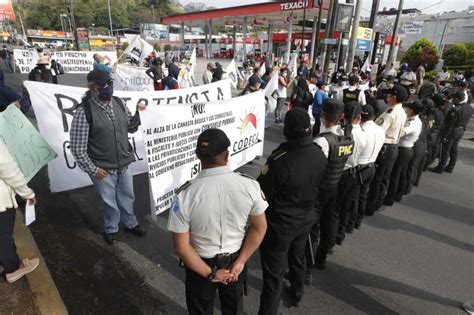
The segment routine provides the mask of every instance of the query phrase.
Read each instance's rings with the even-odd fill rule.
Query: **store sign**
[[[349,4],[338,4],[337,9],[337,13],[335,29],[336,31],[347,32],[348,32],[351,26],[352,17],[354,8],[353,5]]]
[[[294,1],[283,3],[280,4],[280,10],[283,11],[290,11],[294,10],[303,9],[306,7],[308,7],[308,2],[310,2],[306,0],[304,1],[298,0],[300,1]]]
[[[400,23],[399,34],[400,35],[404,35],[421,34],[423,27],[424,21],[411,21],[409,22],[404,22]]]
[[[359,27],[358,30],[357,39],[368,40],[372,40],[373,33],[373,29],[369,28]]]
[[[356,48],[356,50],[369,51],[370,51],[371,47],[371,40],[359,39],[357,39]]]

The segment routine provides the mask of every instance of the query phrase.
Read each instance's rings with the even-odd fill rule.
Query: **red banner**
[[[15,15],[13,9],[12,4],[10,0],[0,0],[0,21],[4,21],[6,19],[10,21],[15,21]]]

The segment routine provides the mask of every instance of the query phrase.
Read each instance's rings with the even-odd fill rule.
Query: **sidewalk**
[[[36,270],[14,283],[8,284],[4,278],[0,279],[0,314],[45,314],[52,315],[56,314],[60,315],[68,313],[44,260],[29,229],[23,224],[24,219],[22,213],[17,211],[15,227],[15,239],[17,247],[17,251],[20,258],[33,257],[38,257],[40,260],[40,264]]]

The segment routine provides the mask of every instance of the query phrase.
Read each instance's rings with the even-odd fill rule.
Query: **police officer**
[[[429,170],[439,173],[445,172],[452,173],[454,169],[457,159],[457,151],[459,143],[463,136],[473,112],[471,105],[466,102],[466,94],[462,91],[456,91],[453,95],[453,102],[455,107],[450,110],[446,116],[445,125],[442,132],[442,154],[438,166]],[[449,165],[448,162],[448,155],[449,157]]]
[[[436,93],[432,99],[434,103],[434,109],[431,113],[434,119],[434,123],[431,128],[428,134],[427,139],[427,151],[428,151],[424,167],[424,171],[428,170],[428,166],[432,164],[439,154],[440,144],[441,140],[440,138],[442,129],[444,125],[445,115],[443,108],[445,104],[445,96],[441,93]]]
[[[357,212],[357,200],[359,192],[360,179],[357,172],[359,163],[359,157],[361,153],[365,148],[367,144],[367,137],[366,132],[360,127],[362,107],[356,102],[350,102],[345,104],[344,113],[345,126],[352,129],[351,132],[354,142],[352,154],[348,158],[344,166],[344,170],[339,183],[338,188],[336,207],[338,207],[339,215],[339,226],[335,244],[342,245],[346,232],[351,233],[353,228],[353,224],[349,229],[349,220],[353,212]]]
[[[380,152],[376,161],[376,172],[371,184],[369,191],[365,215],[371,215],[381,207],[388,187],[393,166],[398,155],[398,144],[401,132],[406,120],[406,114],[401,103],[405,101],[408,96],[406,89],[402,86],[397,84],[387,91],[386,102],[390,107],[376,119],[375,123],[381,126],[385,132],[385,142]]]
[[[223,314],[241,314],[243,310],[243,282],[245,278],[245,265],[247,261],[263,240],[267,226],[264,212],[268,206],[257,181],[246,176],[235,173],[228,167],[230,141],[224,132],[218,129],[208,129],[199,135],[196,148],[196,155],[201,160],[202,170],[196,178],[180,187],[175,194],[169,215],[168,228],[173,234],[174,248],[184,264],[186,272],[186,302],[190,314],[213,314],[215,290],[218,290]],[[251,223],[246,235],[245,229],[248,219]]]
[[[366,100],[365,95],[359,87],[360,78],[356,75],[350,75],[348,80],[349,82],[350,87],[347,88],[343,90],[343,100],[344,104],[354,101],[359,102],[360,105],[366,105]]]
[[[304,293],[304,285],[306,269],[305,256],[305,248],[310,230],[316,219],[315,203],[318,191],[326,171],[327,161],[319,146],[313,143],[310,119],[308,113],[300,108],[295,108],[286,114],[283,131],[287,142],[282,143],[269,157],[257,180],[268,199],[269,207],[266,212],[268,230],[260,249],[263,277],[264,282],[260,300],[259,314],[277,314],[282,287],[282,276],[288,261],[289,271],[289,278],[291,285],[292,304],[298,306]]]
[[[423,104],[418,101],[410,103],[405,103],[404,105],[408,118],[401,133],[398,145],[398,155],[391,174],[388,190],[383,203],[385,205],[393,205],[394,201],[400,202],[405,192],[407,181],[407,173],[408,165],[413,155],[413,147],[416,141],[417,141],[422,130],[422,123],[418,116],[423,110]]]
[[[362,106],[361,122],[362,120],[361,128],[366,133],[367,139],[367,144],[363,150],[360,153],[358,161],[359,162],[358,175],[361,181],[357,203],[357,213],[351,217],[348,228],[350,229],[353,224],[355,228],[360,228],[363,218],[367,203],[367,197],[370,185],[375,175],[375,162],[385,140],[385,133],[382,127],[374,123],[375,115],[374,108],[370,105]]]
[[[315,266],[319,269],[324,270],[326,266],[326,260],[328,252],[334,247],[339,224],[339,213],[336,207],[337,189],[346,162],[348,158],[352,153],[354,142],[350,133],[342,130],[338,123],[343,116],[344,103],[339,100],[333,99],[328,99],[323,102],[321,110],[321,122],[322,126],[320,134],[315,138],[314,142],[320,146],[328,161],[328,165],[317,201],[317,208],[319,219],[313,226],[311,233],[312,248],[320,233],[320,239],[315,257]]]

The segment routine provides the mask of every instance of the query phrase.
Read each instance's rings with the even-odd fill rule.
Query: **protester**
[[[400,77],[400,84],[406,89],[408,93],[410,93],[410,89],[416,82],[417,78],[412,66],[411,65],[408,69],[408,71],[404,72]]]
[[[0,69],[0,112],[3,112],[9,105],[13,103],[24,113],[28,112],[29,108],[31,107],[31,103],[28,92],[24,87],[23,90],[23,96],[18,95],[11,87],[5,85],[3,72]]]
[[[282,122],[281,118],[281,114],[282,108],[287,97],[287,86],[288,88],[287,74],[288,72],[286,67],[282,67],[279,72],[278,87],[278,91],[277,89],[278,94],[277,103],[275,111],[275,123],[280,123]]]
[[[349,87],[347,84],[348,79],[347,76],[340,76],[336,86],[333,85],[329,86],[329,92],[328,96],[332,97],[341,101],[343,101],[343,91]]]
[[[94,61],[93,66],[93,70],[99,70],[110,74],[111,72],[112,74],[112,69],[108,63],[107,65],[105,58],[101,55],[97,53],[96,52],[93,56]]]
[[[164,89],[162,80],[164,76],[163,73],[162,65],[163,63],[160,57],[152,59],[151,63],[151,67],[144,72],[153,80],[154,90],[157,91],[162,90]]]
[[[455,106],[447,113],[443,130],[441,134],[442,144],[442,153],[437,167],[430,169],[432,171],[438,173],[444,173],[442,172],[452,173],[455,167],[457,160],[457,152],[459,143],[463,136],[467,126],[471,118],[473,111],[471,104],[465,103],[465,94],[461,91],[456,91],[453,95],[453,102]]]
[[[313,96],[309,90],[307,82],[302,76],[298,80],[297,86],[293,89],[291,97],[291,102],[293,106],[293,108],[301,108],[307,112],[309,107],[309,105],[313,104]]]
[[[180,68],[176,65],[176,61],[171,61],[168,57],[165,62],[166,65],[168,69],[168,76],[173,78],[174,80],[178,80],[179,72],[180,72]],[[172,59],[176,60],[175,58]]]
[[[387,92],[386,101],[389,107],[386,111],[379,116],[375,122],[383,128],[385,132],[385,142],[376,161],[376,172],[369,189],[367,204],[364,215],[373,215],[375,211],[379,210],[382,204],[386,194],[390,180],[390,176],[395,162],[398,155],[398,145],[400,138],[401,131],[406,121],[406,114],[402,106],[402,102],[406,101],[407,95],[406,90],[402,85],[396,84]]]
[[[8,283],[12,283],[20,279],[20,278],[36,269],[39,264],[39,258],[25,258],[20,260],[16,251],[16,247],[13,234],[14,230],[16,210],[18,206],[15,197],[16,194],[28,201],[28,203],[34,205],[36,201],[34,192],[27,186],[27,181],[9,152],[7,147],[0,140],[0,266],[4,268],[5,277]]]
[[[342,130],[338,123],[343,117],[344,103],[338,100],[332,99],[328,99],[323,102],[321,110],[321,122],[322,126],[320,134],[315,138],[314,142],[321,147],[324,154],[328,160],[328,167],[318,194],[318,199],[316,205],[316,209],[319,219],[313,226],[311,232],[311,238],[312,244],[309,244],[311,250],[315,245],[319,236],[319,242],[314,259],[316,268],[323,270],[326,268],[326,259],[329,252],[335,245],[335,240],[338,229],[338,215],[336,205],[337,191],[337,187],[343,171],[344,166],[348,158],[352,153],[352,148],[354,144],[350,129]],[[308,257],[307,262],[313,261],[313,257]]]
[[[28,80],[32,81],[36,81],[46,83],[53,83],[53,76],[50,69],[49,68],[49,62],[46,58],[42,57],[38,60],[36,67],[32,69],[28,76]]]
[[[299,66],[297,70],[297,74],[300,75],[306,80],[309,78],[309,71],[307,67],[306,62],[303,60],[301,60]]]
[[[128,166],[135,161],[134,152],[128,140],[128,133],[136,132],[141,123],[138,111],[145,110],[145,105],[139,102],[136,107],[136,111],[133,116],[120,98],[113,97],[113,82],[108,73],[98,70],[93,70],[87,74],[88,89],[80,105],[77,109],[72,122],[70,134],[70,141],[71,151],[80,169],[89,175],[102,201],[104,210],[104,239],[109,246],[117,243],[118,228],[119,222],[123,222],[126,231],[141,237],[146,232],[138,223],[133,208],[134,197],[132,172]]]
[[[259,90],[261,84],[261,80],[257,77],[253,76],[251,76],[247,85],[239,95],[240,96],[246,95],[257,91]]]
[[[183,63],[183,65],[179,73],[178,78],[178,83],[181,89],[182,88],[186,88],[194,86],[193,78],[192,75],[191,71],[192,65],[189,61],[185,59]]]
[[[203,75],[203,82],[204,84],[208,84],[212,82],[213,73],[215,68],[215,65],[211,62],[207,64],[207,66],[206,70]]]
[[[337,73],[336,70],[331,77],[331,82],[329,83],[336,84],[338,83],[340,78],[346,76],[345,71],[343,66],[339,66]]]
[[[416,72],[416,83],[418,88],[420,88],[423,84],[423,82],[426,72],[425,68],[427,67],[427,64],[420,64],[417,69]]]
[[[390,176],[390,180],[386,195],[382,204],[390,206],[393,205],[395,201],[400,202],[405,192],[407,185],[407,172],[409,163],[413,155],[413,147],[416,141],[417,141],[422,130],[422,123],[418,116],[423,110],[423,105],[421,102],[403,103],[407,115],[407,119],[400,134],[400,140],[398,144],[398,154]]]
[[[56,60],[52,59],[51,62],[51,67],[52,79],[54,84],[58,84],[58,76],[64,74],[64,70],[61,64],[59,64]]]
[[[0,57],[3,59],[5,66],[10,73],[13,73],[12,56],[12,52],[8,50],[6,45],[3,45],[3,49],[0,52]]]
[[[312,114],[315,121],[313,127],[312,135],[315,137],[319,134],[321,125],[321,121],[320,114],[323,102],[327,99],[328,99],[327,89],[327,85],[328,85],[325,81],[321,80],[317,82],[317,85],[318,89],[315,94],[313,102],[312,110]]]
[[[291,298],[291,304],[295,306],[299,305],[304,294],[304,284],[306,272],[305,249],[311,227],[315,224],[316,216],[314,209],[318,191],[326,171],[327,161],[320,148],[312,143],[310,119],[308,113],[300,108],[296,108],[289,111],[285,117],[284,127],[283,131],[286,141],[273,151],[262,170],[258,180],[268,200],[269,204],[266,214],[268,225],[268,229],[260,249],[263,276],[264,282],[260,298],[260,305],[259,314],[277,314],[282,288],[282,276],[288,261]]]
[[[437,77],[439,81],[441,86],[445,86],[446,82],[448,82],[450,78],[450,74],[446,67],[444,67],[443,66],[442,71],[438,72]]]
[[[222,314],[241,314],[243,310],[243,294],[246,275],[246,263],[263,240],[267,227],[265,212],[268,205],[258,183],[247,176],[235,173],[228,167],[230,141],[222,130],[210,128],[201,133],[197,139],[196,154],[203,168],[197,177],[176,190],[169,215],[168,228],[173,234],[173,242],[176,252],[184,264],[186,275],[185,283],[187,308],[190,314],[213,314],[215,293],[218,289]],[[246,234],[246,222],[250,220],[250,225]]]
[[[211,83],[212,82],[216,82],[222,80],[223,75],[224,71],[221,64],[218,62],[215,63],[216,69],[215,67],[213,74]]]
[[[265,89],[265,88],[270,81],[271,79],[272,73],[272,69],[270,68],[265,68],[267,69],[263,76],[261,78],[261,82],[260,89]]]

